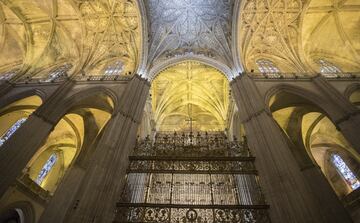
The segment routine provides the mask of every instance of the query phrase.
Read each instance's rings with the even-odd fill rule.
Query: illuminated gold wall
[[[7,53],[0,53],[0,73],[12,70],[20,70],[20,73],[25,72],[30,76],[42,77],[48,74],[47,70],[65,63],[71,63],[77,71],[81,69],[88,73],[99,74],[108,64],[120,60],[124,65],[124,72],[134,72],[138,64],[141,47],[141,24],[137,1],[131,0],[110,0],[106,1],[100,0],[91,1],[43,0],[13,0],[9,1],[0,1],[0,50]]]
[[[193,130],[210,131],[225,130],[226,118],[229,105],[229,88],[228,81],[222,73],[214,68],[207,65],[192,61],[186,61],[170,67],[159,73],[153,82],[151,91],[152,97],[152,107],[157,130],[164,131],[171,131],[190,130],[190,125],[189,118],[193,119],[192,125]]]
[[[359,71],[360,65],[359,61],[360,43],[359,10],[360,2],[356,0],[348,1],[312,0],[307,1],[299,0],[283,0],[275,1],[245,0],[241,1],[240,14],[238,24],[237,45],[240,55],[239,59],[243,65],[246,71],[254,70],[259,71],[255,61],[259,59],[268,59],[275,63],[282,72],[319,72],[319,68],[318,59],[324,59],[338,66],[342,71],[351,72]]]

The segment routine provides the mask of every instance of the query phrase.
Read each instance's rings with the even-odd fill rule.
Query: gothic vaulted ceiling
[[[238,26],[238,42],[239,52],[241,56],[242,63],[247,70],[256,69],[255,61],[262,58],[271,60],[279,66],[281,70],[293,71],[297,70],[302,71],[301,58],[299,54],[299,41],[300,17],[304,4],[303,0],[247,0],[242,2]]]
[[[149,28],[149,45],[148,66],[171,57],[191,53],[205,55],[211,58],[215,58],[225,64],[231,67],[233,63],[231,48],[231,32],[234,0],[147,0],[145,1],[148,12]]]
[[[237,25],[237,44],[241,62],[247,71],[258,69],[255,63],[256,59],[268,59],[274,62],[282,72],[319,72],[319,65],[315,62],[321,58],[336,64],[342,71],[359,71],[360,67],[359,59],[360,45],[360,1],[356,0],[245,0],[241,2],[239,19]]]
[[[318,59],[322,58],[338,66],[342,71],[358,71],[360,67],[360,2],[356,0],[0,0],[0,74],[16,69],[20,75],[37,76],[48,73],[48,69],[67,63],[71,63],[76,73],[82,70],[89,74],[103,74],[104,68],[117,61],[124,65],[123,73],[138,72],[144,75],[175,58],[186,59],[206,58],[204,60],[213,61],[217,68],[224,67],[228,76],[232,77],[242,70],[248,71],[257,69],[256,59],[269,59],[283,72],[312,72],[319,71]]]
[[[305,57],[309,60],[309,64],[315,69],[316,65],[313,61],[319,58],[324,58],[340,67],[344,71],[360,71],[360,0],[312,0],[307,6],[303,13],[301,36]]]
[[[0,72],[16,68],[20,69],[24,73],[35,74],[47,67],[63,63],[72,63],[78,70],[83,69],[88,72],[101,66],[113,60],[121,60],[125,66],[124,72],[134,72],[139,62],[139,51],[141,51],[141,26],[139,9],[136,0],[93,0],[89,1],[81,0],[0,0],[0,46],[1,50],[0,59]]]
[[[186,61],[170,67],[163,71],[154,79],[151,90],[153,111],[155,123],[157,124],[156,129],[163,131],[181,131],[197,130],[206,131],[225,130],[226,120],[229,104],[229,87],[227,78],[220,72],[214,68],[198,62],[190,61]]]

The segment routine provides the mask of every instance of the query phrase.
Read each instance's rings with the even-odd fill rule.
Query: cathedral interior
[[[360,0],[0,0],[0,223],[210,223],[360,223]]]

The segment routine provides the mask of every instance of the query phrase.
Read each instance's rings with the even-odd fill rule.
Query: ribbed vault
[[[228,108],[229,106],[229,88],[228,81],[224,75],[213,67],[192,61],[187,61],[172,66],[159,73],[152,83],[152,90],[151,88],[153,112],[157,130],[166,131],[189,131],[192,125],[193,130],[210,131],[221,130],[225,129]]]
[[[246,0],[241,3],[240,14],[238,24],[238,48],[241,62],[246,70],[257,69],[255,62],[258,59],[268,59],[276,63],[282,71],[303,71],[299,46],[300,17],[304,4],[303,0]]]
[[[148,68],[161,61],[163,61],[170,57],[188,54],[190,53],[204,55],[211,58],[215,58],[230,67],[233,65],[233,61],[231,47],[231,35],[234,0],[146,0],[144,2],[147,8],[150,31],[149,29],[149,49]]]
[[[19,69],[21,74],[27,72],[30,76],[35,75],[44,69],[57,64],[70,63],[78,70],[89,72],[114,60],[121,60],[125,65],[124,72],[134,72],[139,62],[141,30],[140,14],[136,0],[94,0],[90,1],[74,0],[54,0],[50,1],[36,0],[0,0],[0,47],[2,52],[0,56],[0,72]]]
[[[256,60],[261,59],[266,59],[271,61],[283,72],[320,72],[319,59],[323,59],[337,65],[342,71],[358,71],[360,67],[359,61],[360,43],[360,31],[359,21],[360,5],[359,1],[345,0],[246,0],[241,2],[239,11],[239,15],[237,25],[237,44],[239,59],[245,70],[257,70]]]
[[[360,1],[342,0],[313,0],[309,2],[308,8],[304,10],[302,31],[301,35],[304,52],[311,66],[316,70],[318,70],[317,60],[322,58],[336,65],[344,71],[358,71],[360,67]]]
[[[235,76],[243,67],[246,71],[257,70],[256,59],[266,59],[271,61],[283,72],[314,72],[320,70],[317,62],[320,58],[338,66],[341,70],[354,72],[360,70],[360,29],[359,24],[360,3],[354,0],[50,0],[0,0],[0,74],[15,70],[21,75],[41,77],[48,75],[50,70],[65,64],[73,64],[72,68],[77,74],[84,73],[101,76],[109,65],[119,63],[123,65],[121,69],[123,74],[138,72],[145,76],[160,65],[177,58],[188,60],[200,57],[215,61],[233,73],[229,77]]]

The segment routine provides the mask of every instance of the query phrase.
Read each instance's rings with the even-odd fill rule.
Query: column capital
[[[142,76],[138,74],[134,74],[132,78],[132,79],[136,78],[142,81],[147,85],[148,85],[150,88],[151,84],[147,78],[143,78]]]
[[[319,87],[320,91],[328,98],[330,102],[332,102],[334,108],[338,109],[339,112],[345,114],[344,117],[350,115],[358,110],[349,100],[332,85],[329,82],[325,77],[321,75],[318,75],[314,77],[313,76],[312,80],[314,84],[318,87]]]
[[[245,123],[260,115],[264,112],[271,117],[271,113],[269,109],[266,105],[263,98],[258,90],[258,89],[252,78],[246,74],[241,76],[236,77],[231,83],[232,92],[234,93],[234,97],[240,112],[241,120],[242,123]]]
[[[341,128],[337,127],[342,124],[342,123],[347,121],[353,117],[360,115],[360,110],[355,110],[357,111],[352,111],[354,112],[347,113],[342,117],[336,120],[334,120],[334,123],[338,130]]]
[[[121,96],[119,105],[114,112],[115,116],[118,113],[127,118],[129,118],[135,123],[141,123],[141,116],[144,104],[145,104],[150,87],[149,82],[138,75],[135,76],[128,82],[124,92]],[[138,106],[142,106],[141,110]]]
[[[56,126],[57,122],[56,120],[52,120],[36,110],[29,116],[33,116],[38,118],[49,124],[49,125],[53,126],[53,128]]]

